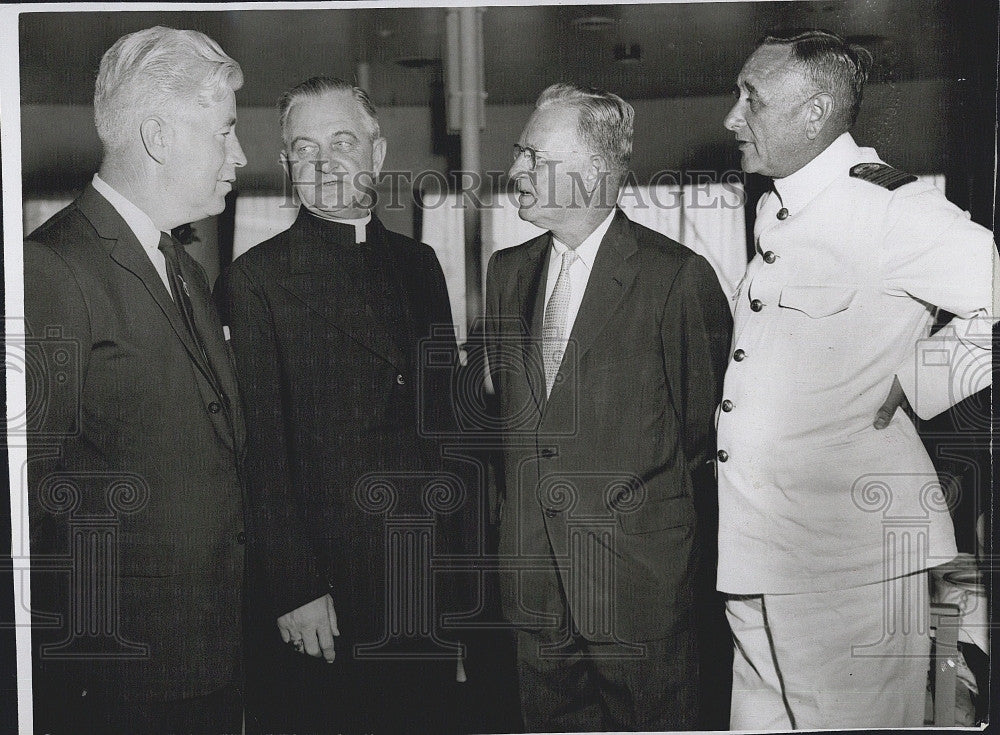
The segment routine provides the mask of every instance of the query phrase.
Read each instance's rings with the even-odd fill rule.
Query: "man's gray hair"
[[[594,88],[558,82],[543,90],[536,103],[536,109],[542,109],[554,105],[571,105],[579,110],[578,133],[581,139],[592,148],[593,152],[605,156],[611,169],[618,177],[620,182],[627,174],[631,157],[634,129],[634,108],[617,95]]]
[[[863,90],[874,59],[866,48],[849,44],[837,34],[822,30],[811,30],[786,37],[767,36],[761,45],[789,45],[793,60],[804,67],[817,90],[830,93],[836,101],[840,114],[838,118],[841,127],[847,131],[856,121],[862,100]]]
[[[285,135],[285,127],[289,113],[294,105],[301,99],[309,97],[317,97],[328,93],[347,92],[353,96],[363,114],[371,140],[374,141],[381,137],[380,127],[375,107],[366,91],[341,79],[328,76],[314,76],[287,90],[278,100],[279,118],[283,139]]]
[[[237,90],[243,85],[243,74],[239,64],[223,52],[215,41],[198,31],[180,30],[157,26],[123,36],[105,53],[101,61],[95,87],[94,106],[95,124],[106,153],[123,150],[129,143],[130,131],[135,130],[143,117],[152,112],[162,113],[180,101],[194,102],[206,107],[222,99],[228,92]]]

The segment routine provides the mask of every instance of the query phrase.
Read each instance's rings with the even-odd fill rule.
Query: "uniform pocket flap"
[[[619,514],[619,520],[623,531],[628,534],[640,534],[693,524],[696,517],[692,498],[688,496],[680,496],[671,498],[661,499],[646,502],[634,511]]]
[[[802,312],[813,318],[821,318],[835,314],[848,308],[857,291],[849,287],[829,286],[789,287],[782,288],[779,300],[780,306]]]

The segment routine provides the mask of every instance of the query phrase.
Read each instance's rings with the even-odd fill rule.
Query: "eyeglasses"
[[[522,146],[515,143],[513,146],[513,162],[516,164],[522,157],[526,157],[529,170],[535,170],[538,164],[539,154],[566,153],[577,153],[580,151],[572,150],[551,150],[535,149],[529,146]]]

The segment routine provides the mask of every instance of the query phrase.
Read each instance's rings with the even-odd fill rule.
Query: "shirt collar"
[[[613,220],[617,210],[613,208],[608,215],[588,237],[575,249],[579,260],[584,263],[588,271],[592,270],[599,247]],[[567,245],[563,243],[553,235],[552,240],[553,247],[552,252],[552,258],[558,260],[569,249]]]
[[[801,210],[832,182],[837,178],[846,175],[850,168],[858,163],[880,161],[874,149],[858,147],[850,133],[844,132],[818,155],[803,167],[788,176],[774,180],[774,185],[783,206],[793,214]]]
[[[320,220],[348,226],[353,226],[355,231],[355,243],[357,244],[366,242],[366,227],[372,218],[371,210],[365,215],[358,218],[340,218],[329,216],[322,216],[314,212],[309,212]]]
[[[119,214],[136,237],[145,250],[158,251],[160,239],[160,232],[149,216],[101,178],[96,173],[91,181],[95,190],[105,198]]]

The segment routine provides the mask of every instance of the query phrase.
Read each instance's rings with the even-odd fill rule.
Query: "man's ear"
[[[820,92],[812,96],[807,102],[806,115],[806,135],[808,139],[813,140],[817,138],[825,126],[829,123],[836,109],[836,101],[830,93]]]
[[[610,173],[610,167],[606,157],[602,154],[593,154],[589,156],[589,161],[583,173],[583,180],[587,193],[593,192]]]
[[[158,163],[162,164],[165,160],[168,152],[170,135],[164,120],[157,116],[152,116],[143,120],[140,124],[140,136],[147,154]]]
[[[373,173],[376,178],[381,170],[385,157],[387,144],[385,138],[380,137],[373,141]]]

